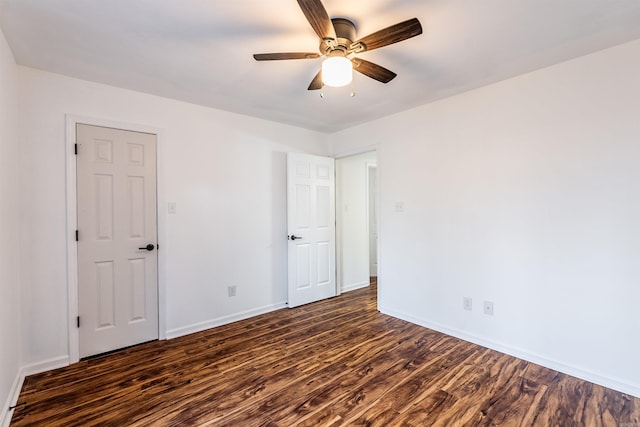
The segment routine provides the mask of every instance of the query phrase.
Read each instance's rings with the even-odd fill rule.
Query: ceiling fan
[[[320,40],[319,53],[299,52],[269,53],[253,54],[254,59],[258,61],[300,59],[311,59],[326,56],[321,68],[309,85],[308,90],[315,90],[320,89],[326,84],[330,86],[343,86],[351,82],[353,69],[367,76],[383,83],[387,83],[396,77],[395,73],[379,65],[356,57],[356,54],[390,45],[422,34],[422,28],[418,18],[413,18],[396,24],[359,39],[355,35],[355,24],[347,18],[329,18],[321,0],[296,0]]]

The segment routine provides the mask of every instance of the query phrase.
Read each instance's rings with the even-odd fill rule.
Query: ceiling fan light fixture
[[[422,34],[422,26],[417,18],[412,18],[379,30],[364,37],[356,38],[356,25],[352,20],[345,18],[330,18],[323,4],[323,0],[296,0],[307,20],[319,38],[319,53],[305,52],[278,52],[253,54],[255,61],[266,61],[296,59],[310,59],[327,56],[320,71],[315,74],[307,90],[320,90],[324,85],[337,87],[345,86],[351,83],[353,76],[353,70],[382,83],[388,83],[397,76],[394,72],[374,63],[355,57],[356,54],[380,48],[406,40]]]
[[[352,62],[347,58],[343,56],[331,56],[322,62],[322,80],[325,85],[336,87],[341,87],[350,84],[352,80]]]

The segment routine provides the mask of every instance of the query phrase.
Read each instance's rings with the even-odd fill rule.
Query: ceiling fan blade
[[[333,24],[326,11],[321,1],[322,0],[297,0],[299,5],[310,24],[320,39],[336,39],[336,33]]]
[[[416,36],[422,34],[422,26],[417,18],[413,18],[383,29],[360,39],[353,43],[353,45],[361,44],[364,50],[368,51],[382,47],[408,39]]]
[[[316,90],[321,89],[324,85],[323,81],[322,80],[322,70],[320,70],[316,75],[309,85],[308,90]]]
[[[396,77],[396,73],[393,72],[381,66],[371,62],[361,59],[357,58],[353,58],[352,61],[353,65],[353,69],[367,76],[383,83],[387,83]]]
[[[268,53],[254,54],[253,56],[256,61],[277,60],[305,59],[311,59],[320,57],[319,53],[294,52],[289,52],[287,53]]]

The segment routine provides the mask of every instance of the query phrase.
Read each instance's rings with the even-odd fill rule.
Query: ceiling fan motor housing
[[[319,48],[320,52],[321,52],[328,56],[334,56],[337,54],[331,55],[331,53],[335,51],[341,52],[344,57],[351,50],[351,46],[356,38],[356,28],[353,22],[345,18],[331,18],[335,30],[336,36],[336,40],[327,39],[321,40]]]

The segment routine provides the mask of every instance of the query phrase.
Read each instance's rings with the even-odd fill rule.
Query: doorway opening
[[[375,151],[372,151],[336,159],[336,183],[337,261],[337,284],[339,293],[346,292],[366,287],[377,278],[378,272],[377,244],[378,234],[378,200],[377,155]]]

